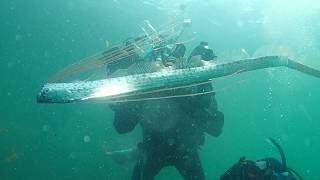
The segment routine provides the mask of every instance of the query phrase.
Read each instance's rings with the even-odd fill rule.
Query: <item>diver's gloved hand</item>
[[[214,120],[210,123],[208,123],[208,128],[206,132],[213,136],[220,136],[223,130],[224,124],[224,114],[222,112],[218,111],[214,113],[214,117],[213,118]]]
[[[117,103],[110,105],[110,108],[113,109],[114,113],[114,122],[113,124],[118,133],[123,134],[123,133],[127,133],[133,130],[134,128],[140,120],[141,118],[141,104],[136,102],[126,102],[122,103]]]
[[[202,129],[205,132],[211,135],[216,137],[220,135],[221,135],[223,129],[224,123],[224,114],[221,112],[217,110],[213,112],[211,112],[207,109],[199,109],[193,113],[193,117],[198,125],[198,127]]]

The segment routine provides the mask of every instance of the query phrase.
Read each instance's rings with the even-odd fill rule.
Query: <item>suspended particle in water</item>
[[[306,172],[308,174],[310,174],[310,169],[307,169]]]
[[[71,152],[69,155],[69,158],[74,159],[76,158],[76,153],[75,152]]]
[[[72,172],[77,173],[81,170],[80,169],[79,167],[73,167],[71,168]]]
[[[181,4],[180,3],[179,8],[181,11],[185,11],[187,6],[185,4]]]
[[[309,138],[305,138],[304,140],[304,144],[307,148],[308,147],[311,145],[311,139]]]
[[[168,144],[169,146],[173,146],[175,144],[175,140],[171,138],[169,139],[168,140]]]
[[[22,35],[20,34],[16,34],[15,36],[15,40],[18,41],[22,40]]]
[[[110,42],[107,40],[105,40],[105,44],[106,48],[109,48],[110,46]]]
[[[241,48],[240,50],[242,54],[246,56],[246,57],[250,57],[249,53],[245,50],[247,49]]]
[[[85,143],[89,143],[91,140],[90,136],[87,135],[83,137],[83,140]]]
[[[8,62],[7,65],[8,69],[13,68],[15,64],[14,62]]]
[[[281,140],[284,141],[288,141],[289,139],[289,138],[288,134],[282,134],[281,136]]]
[[[239,19],[236,24],[236,25],[240,28],[244,26],[244,22],[243,21]]]
[[[50,130],[50,126],[46,124],[42,126],[42,131],[47,132]]]

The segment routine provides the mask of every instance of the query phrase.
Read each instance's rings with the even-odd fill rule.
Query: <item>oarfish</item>
[[[127,95],[159,89],[167,88],[171,88],[193,84],[207,81],[212,79],[226,76],[238,73],[255,70],[274,67],[287,67],[315,77],[320,78],[320,71],[292,60],[284,56],[266,56],[264,57],[247,59],[226,63],[209,65],[197,67],[193,67],[181,69],[168,69],[166,68],[158,72],[131,75],[120,77],[103,79],[103,80],[88,81],[69,83],[48,83],[43,86],[37,97],[37,101],[41,103],[67,103],[83,101],[93,99],[112,98],[123,95]]]

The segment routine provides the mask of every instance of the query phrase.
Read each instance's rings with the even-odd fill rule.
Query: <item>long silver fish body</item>
[[[255,70],[273,67],[279,67],[284,66],[310,75],[315,77],[320,78],[320,71],[304,65],[290,59],[284,56],[267,56],[259,58],[247,59],[226,63],[214,65],[208,65],[204,66],[171,70],[173,69],[164,69],[158,72],[130,75],[121,77],[102,79],[104,80],[87,81],[71,83],[49,83],[44,85],[37,97],[37,101],[41,103],[67,103],[84,101],[92,99],[111,99],[118,96],[134,94],[134,93],[166,88],[171,88],[193,84],[207,81],[211,79],[222,77],[238,73]]]

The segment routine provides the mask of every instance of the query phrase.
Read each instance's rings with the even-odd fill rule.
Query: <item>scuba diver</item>
[[[292,169],[287,167],[286,158],[283,150],[279,144],[273,139],[269,138],[268,140],[277,148],[280,154],[281,158],[281,162],[274,158],[266,158],[255,161],[245,159],[245,157],[240,158],[240,160],[222,175],[221,174],[220,180],[298,180],[296,179],[303,180],[303,179],[297,172]]]
[[[216,137],[221,134],[224,123],[224,117],[223,113],[219,111],[214,93],[207,93],[207,94],[192,96],[187,96],[183,98],[170,98],[153,100],[151,101],[123,102],[111,104],[110,107],[114,112],[114,126],[118,133],[122,134],[131,132],[139,123],[142,128],[143,138],[142,142],[137,145],[137,161],[132,174],[132,180],[152,180],[160,171],[163,167],[170,166],[174,166],[185,180],[204,180],[205,178],[198,152],[205,139],[205,133]],[[199,84],[192,87],[170,90],[151,95],[154,97],[173,96],[183,94],[194,94],[212,91],[212,87],[211,82],[206,84]],[[185,51],[184,44],[177,44],[170,53],[169,58],[175,59],[174,64],[183,59]]]

